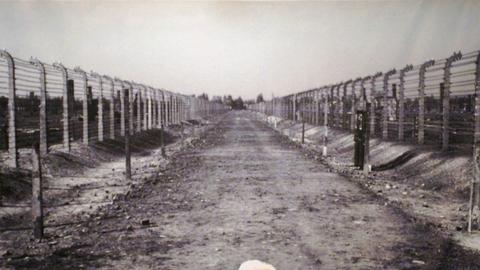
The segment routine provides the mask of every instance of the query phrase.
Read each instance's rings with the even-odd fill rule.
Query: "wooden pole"
[[[7,84],[8,90],[8,151],[9,158],[8,165],[16,169],[18,168],[18,156],[16,126],[16,92],[15,69],[15,63],[13,58],[7,51],[3,50],[4,51],[0,51],[0,57],[5,58],[7,63],[8,71],[8,80]]]
[[[128,122],[129,122],[131,118],[129,117],[125,117],[125,133],[124,137],[125,143],[125,157],[126,164],[125,177],[127,181],[131,181],[131,161],[130,140],[130,126]],[[125,113],[131,112],[130,111],[130,104],[129,99],[130,101],[129,94],[130,96],[129,89],[123,89],[124,95]]]
[[[33,234],[34,238],[39,239],[43,238],[43,233],[44,229],[43,224],[43,203],[42,186],[43,178],[42,173],[41,156],[39,152],[39,145],[35,144],[32,150],[32,210],[33,230]]]

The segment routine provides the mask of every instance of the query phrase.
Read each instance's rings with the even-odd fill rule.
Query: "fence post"
[[[343,81],[336,86],[336,92],[335,90],[336,95],[335,100],[335,126],[336,128],[340,128],[341,126],[341,111],[343,110],[342,106],[343,106],[341,101],[340,94],[340,88],[342,87],[343,83]]]
[[[376,81],[381,75],[382,77],[382,72],[377,72],[376,74],[372,76],[371,85],[371,98],[369,114],[370,129],[370,133],[369,135],[375,134],[375,108],[376,88]]]
[[[324,128],[323,145],[322,154],[323,156],[327,156],[328,134],[328,121],[329,103],[328,96],[329,98],[328,92],[328,88],[325,89],[324,104]],[[322,95],[323,97],[323,92]]]
[[[125,143],[125,153],[126,159],[125,157],[126,164],[125,177],[127,181],[131,181],[131,162],[130,141],[130,124],[127,122],[130,122],[131,118],[129,117],[125,117],[125,133],[124,137]],[[124,93],[124,104],[125,104],[124,108],[124,112],[125,114],[130,112],[130,97],[129,89],[121,89]]]
[[[137,91],[137,121],[136,132],[141,132],[142,128],[142,120],[143,122],[142,115],[142,102],[143,96],[142,92],[140,88],[138,88]],[[145,109],[144,106],[143,109]],[[146,117],[145,113],[144,114]],[[143,111],[144,113],[144,110]]]
[[[133,105],[134,101],[133,94],[134,90],[133,85],[132,83],[127,81],[127,83],[129,86],[129,94],[128,103],[129,109],[126,116],[128,116],[129,120],[128,119],[129,129],[129,133],[130,135],[134,134],[134,128],[133,124],[134,122],[133,109],[134,111]]]
[[[471,179],[470,192],[469,210],[468,227],[468,232],[471,232],[472,228],[472,222],[474,214],[475,206],[477,206],[477,214],[480,209],[480,142],[480,51],[477,55],[476,62],[475,85],[475,94],[474,131],[473,154],[474,168],[473,172],[474,174]]]
[[[69,102],[70,96],[68,92],[68,74],[67,70],[63,65],[59,63],[58,63],[53,64],[53,65],[55,69],[59,70],[62,74],[63,83],[62,84],[62,90],[63,94],[62,107],[63,113],[62,111],[63,119],[63,146],[65,150],[69,152],[70,150],[70,133],[69,126],[70,118],[69,114],[70,110]]]
[[[371,109],[371,103],[367,101],[366,96],[365,94],[365,113],[366,119],[364,119],[365,125],[365,137],[364,154],[363,161],[364,159],[363,168],[364,175],[368,175],[370,173],[371,169],[370,160],[369,162],[370,154],[370,126],[369,128],[370,121],[370,117],[369,113]]]
[[[293,97],[293,116],[292,118],[294,122],[297,120],[296,115],[297,107],[296,109],[296,104],[297,94],[294,94]]]
[[[460,60],[462,56],[461,52],[458,52],[447,58],[444,69],[443,98],[442,102],[443,114],[442,137],[442,150],[444,151],[448,150],[449,140],[449,123],[450,101],[450,70],[453,62]]]
[[[349,80],[344,83],[343,88],[342,107],[342,119],[343,123],[342,125],[344,129],[348,129],[347,122],[348,113],[348,109],[346,105],[345,107],[345,102],[347,98],[347,85],[353,82],[352,80]]]
[[[42,167],[41,156],[39,152],[39,145],[35,144],[32,150],[32,210],[33,230],[33,234],[35,238],[39,239],[43,237],[43,207],[42,184],[43,180],[42,171]]]
[[[121,86],[120,97],[120,134],[121,136],[125,136],[125,125],[126,121],[125,120],[126,117],[125,112],[126,114],[125,105],[125,100],[126,100],[124,96],[125,94],[126,84],[121,80],[119,78],[115,78],[115,80],[120,82]]]
[[[351,113],[352,111],[351,117],[350,130],[353,132],[355,130],[356,124],[356,110],[357,106],[356,95],[355,91],[356,85],[362,78],[356,78],[352,83],[352,96]]]
[[[5,58],[7,63],[8,71],[8,81],[7,85],[8,89],[8,146],[9,164],[11,167],[18,168],[18,152],[17,147],[16,124],[16,96],[15,67],[15,63],[13,58],[7,51],[3,50],[4,51],[0,51],[0,57]]]
[[[408,65],[399,71],[399,81],[400,79],[399,88],[399,107],[398,128],[398,137],[399,141],[403,141],[404,139],[404,123],[405,115],[404,106],[405,108],[404,99],[404,82],[405,74],[413,69],[413,65]]]
[[[103,120],[103,82],[102,77],[98,74],[96,73],[92,73],[91,76],[97,78],[99,86],[98,107],[97,105],[98,125],[98,139],[100,142],[104,140]]]
[[[383,83],[383,101],[382,122],[382,138],[386,140],[387,138],[388,140],[388,110],[389,106],[387,105],[388,101],[388,85],[389,77],[394,74],[396,73],[396,69],[392,69],[384,74]]]
[[[87,90],[88,84],[88,79],[86,73],[78,67],[75,67],[74,71],[81,74],[83,82],[83,91],[82,112],[83,116],[82,137],[83,143],[87,145],[89,143],[88,124],[88,103],[87,94],[88,88]]]
[[[425,77],[426,69],[432,66],[436,63],[433,59],[422,64],[419,71],[419,90],[418,106],[419,110],[418,115],[418,144],[421,144],[420,145],[424,144],[425,124]]]
[[[109,127],[110,139],[114,139],[115,137],[115,86],[114,82],[112,78],[107,76],[102,76],[106,79],[110,81],[111,88],[110,95],[109,117]]]
[[[47,121],[46,117],[47,113],[47,106],[46,99],[47,101],[46,92],[46,74],[44,66],[38,59],[32,59],[31,61],[38,69],[40,73],[40,117],[39,122],[40,144],[39,149],[40,151],[40,155],[45,156],[48,152],[47,129]]]

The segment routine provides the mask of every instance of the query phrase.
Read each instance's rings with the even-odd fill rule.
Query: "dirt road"
[[[45,257],[21,258],[10,261],[9,265],[20,268],[51,268],[160,269],[237,269],[241,262],[250,259],[261,259],[274,265],[279,269],[414,269],[422,266],[422,256],[414,227],[394,210],[343,177],[331,172],[317,161],[308,158],[297,148],[259,121],[255,121],[249,112],[232,112],[206,134],[205,141],[176,155],[173,159],[171,168],[133,190],[129,195],[103,210],[91,222],[65,228],[52,246],[51,254]]]

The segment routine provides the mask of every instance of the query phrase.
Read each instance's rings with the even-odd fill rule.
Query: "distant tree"
[[[202,94],[198,96],[198,98],[206,100],[209,100],[208,94],[204,93],[202,93]]]
[[[238,98],[234,100],[232,107],[233,109],[237,110],[241,110],[245,109],[245,106],[243,101],[241,97],[238,97]]]
[[[256,101],[256,103],[259,103],[264,102],[263,94],[261,93],[257,96]]]

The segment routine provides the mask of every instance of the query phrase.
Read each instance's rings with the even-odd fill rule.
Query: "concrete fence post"
[[[293,105],[293,109],[292,110],[293,114],[292,119],[294,122],[297,120],[296,114],[297,110],[297,94],[294,94],[293,97],[293,102],[292,100]]]
[[[418,111],[418,144],[422,145],[423,143],[424,145],[425,123],[425,77],[426,69],[432,66],[436,63],[433,59],[422,64],[419,70],[419,86]]]
[[[405,116],[405,112],[404,108],[405,108],[404,92],[405,86],[404,88],[405,80],[405,74],[413,69],[413,65],[408,65],[399,71],[399,81],[400,79],[399,88],[399,107],[398,105],[399,110],[398,115],[399,113],[398,122],[398,140],[403,142],[404,138],[404,128]]]
[[[121,136],[125,136],[125,123],[126,123],[125,119],[126,115],[125,105],[125,100],[126,100],[124,95],[125,95],[126,84],[121,80],[119,78],[115,78],[116,81],[120,82],[121,88],[122,88],[120,92],[120,134]]]
[[[46,74],[44,65],[37,59],[32,59],[31,61],[38,69],[40,73],[40,109],[39,128],[40,138],[39,145],[40,154],[43,158],[48,152],[47,123],[47,105],[46,82]]]
[[[468,232],[472,232],[472,228],[473,216],[479,216],[478,215],[478,211],[480,211],[480,52],[478,52],[476,60],[475,85],[475,100],[474,123],[473,158],[474,165],[473,176],[471,179],[470,192],[469,210],[468,227]],[[475,215],[475,205],[477,214]]]
[[[341,126],[341,113],[343,109],[342,107],[343,105],[340,96],[340,89],[342,88],[343,82],[342,82],[337,85],[335,93],[336,94],[335,99],[335,126],[336,128],[340,128]]]
[[[377,72],[376,74],[372,76],[371,85],[371,94],[370,92],[371,97],[371,101],[369,113],[370,130],[370,134],[372,137],[375,133],[375,127],[376,129],[375,122],[375,118],[376,90],[376,79],[382,76],[382,72]]]
[[[82,94],[83,99],[82,104],[82,119],[83,117],[82,126],[82,139],[83,143],[87,145],[89,143],[88,124],[88,95],[87,97],[88,89],[88,78],[86,72],[81,69],[77,66],[74,70],[74,71],[82,76],[83,96]]]
[[[389,77],[394,74],[396,73],[396,69],[392,69],[384,74],[383,81],[383,101],[382,122],[382,138],[384,139],[388,139],[388,112],[389,114],[388,108],[389,110],[388,101],[388,87]]]
[[[142,120],[143,122],[142,115],[142,111],[146,117],[143,108],[144,110],[144,106],[142,106],[144,96],[140,88],[138,88],[137,91],[136,99],[137,103],[137,115],[136,119],[137,123],[136,130],[137,133],[141,132],[142,128]]]
[[[96,73],[90,73],[92,74],[90,75],[98,80],[99,90],[98,102],[97,111],[98,121],[97,125],[98,129],[98,141],[102,142],[104,139],[104,135],[103,114],[103,81],[102,76]]]
[[[352,97],[351,104],[351,117],[350,130],[353,132],[355,130],[356,126],[356,116],[357,102],[357,98],[355,90],[358,82],[361,81],[362,78],[356,78],[352,83]]]
[[[130,125],[129,123],[125,123],[125,133],[124,137],[125,145],[125,163],[126,167],[125,172],[125,177],[127,181],[131,181],[131,161],[130,140]],[[123,94],[125,107],[124,108],[124,114],[130,113],[130,93],[129,89],[122,89]],[[123,119],[127,122],[128,122],[133,118],[127,117],[126,117]]]
[[[68,74],[67,70],[62,64],[58,63],[53,65],[54,67],[62,73],[62,81],[63,79],[62,86],[63,98],[62,102],[63,128],[63,146],[65,150],[69,152],[70,150],[70,118],[69,114],[70,110],[70,104],[69,102],[70,98],[68,90]]]
[[[442,103],[443,110],[443,114],[442,137],[442,150],[444,151],[448,150],[449,142],[449,130],[450,96],[450,70],[453,62],[460,60],[462,56],[461,52],[458,52],[447,58],[444,68],[443,98]]]
[[[322,154],[323,156],[327,156],[328,152],[327,148],[328,142],[328,121],[329,105],[329,101],[328,88],[326,88],[324,92],[325,92],[325,95],[322,93],[324,105],[324,116],[323,120],[324,130],[323,143]]]
[[[347,99],[347,85],[353,82],[352,80],[347,80],[343,85],[343,95],[341,103],[342,109],[342,125],[344,129],[348,129],[349,128],[347,123],[348,115],[348,109],[346,105],[345,107],[345,103]]]
[[[8,161],[8,165],[14,168],[18,169],[18,157],[16,125],[16,92],[15,69],[15,63],[13,58],[7,51],[3,50],[4,51],[0,51],[0,57],[4,58],[7,62],[8,74],[7,82],[8,92],[8,151],[9,158]]]
[[[109,98],[110,102],[109,111],[109,138],[111,139],[115,139],[115,86],[114,82],[112,78],[107,76],[102,77],[110,82],[110,91]]]

